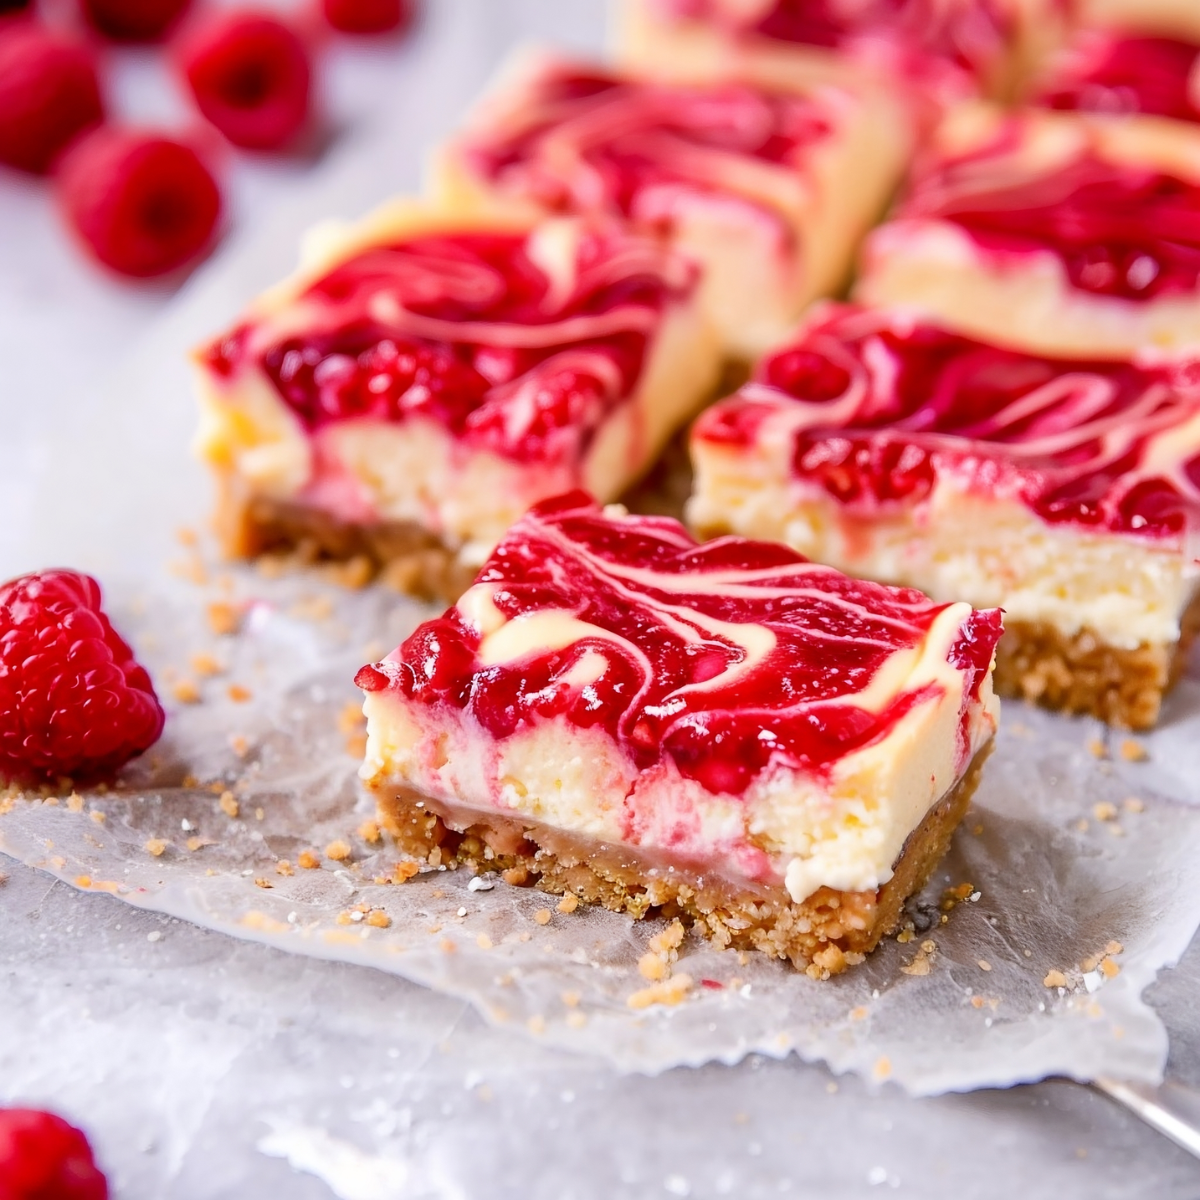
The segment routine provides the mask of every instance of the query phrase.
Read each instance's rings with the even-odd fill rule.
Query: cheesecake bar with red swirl
[[[385,567],[392,582],[420,594],[454,597],[463,589],[506,528],[534,502],[579,486],[607,500],[618,497],[654,463],[667,440],[710,396],[720,368],[720,350],[697,305],[695,266],[657,242],[613,223],[568,218],[540,221],[445,214],[426,204],[402,200],[354,227],[318,230],[299,273],[258,300],[240,322],[195,354],[202,418],[197,448],[221,481],[220,523],[227,552],[243,557],[279,547]]]
[[[729,79],[697,84],[668,83],[614,72],[597,65],[540,54],[523,56],[511,66],[462,131],[435,156],[432,185],[442,205],[461,211],[499,209],[529,216],[570,213],[609,216],[665,238],[703,265],[700,298],[731,357],[749,361],[787,333],[809,301],[843,287],[861,238],[882,211],[903,170],[913,134],[901,107],[868,90],[828,86],[763,88]]]
[[[1037,109],[1009,115],[983,106],[965,106],[947,120],[892,219],[875,230],[865,243],[855,297],[869,303],[910,305],[965,333],[1040,353],[1070,357],[1121,359],[1146,350],[1200,353],[1200,130],[1181,122],[1132,117],[1116,122]]]
[[[887,87],[894,103],[915,100],[939,109],[972,96],[1006,96],[1025,61],[1061,36],[1070,0],[621,0],[617,47],[623,60],[637,69],[697,79],[730,73],[772,84],[806,81],[868,80]]]
[[[690,447],[697,476],[688,519],[705,535],[732,533],[783,540],[808,556],[857,575],[919,588],[936,599],[1004,607],[1006,629],[997,656],[997,690],[1136,729],[1153,725],[1200,616],[1200,366],[1190,363],[1055,359],[999,347],[948,330],[906,312],[831,305],[815,310],[792,344],[768,358],[738,394],[704,413],[693,428]]]
[[[929,877],[964,812],[997,725],[991,672],[1001,613],[931,602],[919,592],[855,580],[776,544],[727,537],[699,545],[670,518],[634,516],[576,493],[540,504],[513,526],[455,607],[421,626],[387,659],[359,670],[369,736],[362,776],[378,797],[382,820],[404,849],[437,864],[459,863],[626,912],[679,914],[720,945],[762,949],[822,978],[860,960],[899,919],[902,902]]]

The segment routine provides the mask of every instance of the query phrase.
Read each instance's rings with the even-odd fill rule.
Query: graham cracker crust
[[[1005,630],[997,648],[994,685],[998,694],[1024,699],[1059,712],[1094,716],[1111,725],[1132,730],[1150,729],[1157,722],[1163,697],[1184,670],[1188,652],[1200,626],[1200,596],[1190,604],[1182,619],[1180,639],[1174,643],[1141,645],[1131,650],[1113,647],[1087,628],[1074,635],[1066,635],[1045,622],[1005,621]]]
[[[948,848],[953,832],[965,813],[991,747],[990,742],[978,752],[962,778],[929,812],[907,839],[888,882],[875,891],[846,892],[824,887],[800,903],[795,903],[782,885],[762,885],[705,873],[700,867],[627,845],[596,842],[511,812],[473,810],[425,797],[406,787],[383,783],[374,787],[381,821],[402,851],[435,865],[464,866],[474,872],[502,871],[508,882],[531,885],[551,894],[572,894],[580,900],[640,918],[650,915],[681,918],[721,948],[755,949],[788,961],[814,978],[827,978],[856,964],[899,924],[904,900],[922,888]]]
[[[473,582],[477,567],[464,565],[450,548],[425,528],[410,522],[387,522],[376,524],[344,523],[319,510],[248,494],[231,473],[218,474],[218,497],[214,523],[223,552],[230,558],[251,559],[273,554],[283,555],[306,567],[321,563],[343,563],[351,567],[350,580],[360,586],[377,577],[400,590],[425,600],[454,603]]]

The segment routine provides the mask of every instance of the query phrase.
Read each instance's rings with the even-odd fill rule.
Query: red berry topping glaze
[[[69,141],[85,129],[102,121],[104,114],[94,59],[89,49],[71,39],[28,20],[14,20],[0,25],[0,161],[32,172],[43,173]]]
[[[170,272],[196,257],[211,241],[221,209],[221,196],[214,178],[193,148],[160,136],[104,128],[85,138],[64,156],[59,172],[60,199],[69,221],[100,262],[123,275],[149,277]]]
[[[115,769],[153,744],[162,731],[164,716],[147,673],[101,610],[101,590],[93,578],[70,570],[58,569],[27,575],[0,586],[0,776],[29,780],[72,775],[93,776]]]
[[[81,7],[88,22],[99,32],[112,40],[126,42],[150,42],[160,40],[184,13],[189,6],[191,0],[81,0]]]
[[[267,150],[280,148],[293,140],[308,120],[311,72],[308,52],[296,32],[272,16],[241,12],[217,12],[190,30],[179,47],[179,63],[201,113],[233,144],[243,148]]]
[[[352,34],[377,34],[409,27],[413,17],[413,5],[411,0],[322,0],[323,13],[329,25],[340,32]]]
[[[106,1200],[109,1194],[106,1179],[94,1162],[90,1145],[84,1133],[56,1115],[43,1111],[15,1108],[0,1110],[0,1200]]]

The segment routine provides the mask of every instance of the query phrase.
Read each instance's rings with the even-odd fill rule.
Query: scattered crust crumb
[[[319,857],[312,851],[305,850],[300,852],[297,858],[297,862],[300,867],[304,869],[316,869],[320,868],[321,864]]]
[[[86,874],[81,874],[75,878],[75,884],[80,888],[86,889],[91,887],[92,881],[91,877]]]
[[[233,635],[239,631],[241,624],[241,614],[235,605],[222,601],[215,601],[208,604],[207,609],[207,620],[212,631],[218,635]]]
[[[1081,818],[1074,823],[1074,827],[1078,832],[1083,833],[1088,832],[1089,824],[1086,818]]]
[[[1125,811],[1132,814],[1142,813],[1145,809],[1145,804],[1139,797],[1128,797],[1122,802],[1122,806]]]
[[[527,1027],[533,1034],[540,1034],[544,1033],[546,1026],[546,1022],[545,1017],[539,1014],[535,1014],[527,1019]]]
[[[171,693],[178,702],[185,704],[195,704],[200,702],[201,696],[199,688],[195,682],[189,678],[181,678],[171,685]]]
[[[231,736],[229,740],[231,748],[238,758],[245,758],[249,751],[250,747],[249,739],[244,735],[236,734]]]
[[[579,1011],[572,1011],[567,1014],[566,1021],[567,1025],[573,1029],[581,1029],[587,1024],[587,1015]]]
[[[227,689],[227,695],[230,700],[235,703],[241,703],[249,701],[252,697],[252,693],[249,689],[237,684],[231,684]]]
[[[489,950],[493,947],[493,942],[487,934],[480,933],[476,939],[476,944],[480,949]]]
[[[873,1077],[880,1082],[886,1080],[891,1077],[892,1070],[892,1066],[889,1058],[885,1056],[881,1056],[875,1063],[872,1070]]]
[[[208,845],[216,844],[200,836],[192,836],[187,839],[186,847],[189,852],[195,852]]]
[[[915,935],[913,927],[907,924],[897,935],[895,940],[900,944],[906,944],[912,941]]]
[[[1124,949],[1123,944],[1119,941],[1114,939],[1109,941],[1105,948],[1105,953],[1109,955],[1114,955],[1122,953]]]
[[[77,792],[72,792],[68,798],[67,803],[67,807],[70,812],[79,813],[83,811],[83,799]]]
[[[947,888],[943,891],[939,904],[941,911],[947,913],[951,911],[959,904],[969,899],[975,892],[974,885],[970,882],[965,882],[953,887]]]
[[[901,973],[912,976],[926,976],[930,974],[932,966],[932,958],[936,951],[936,943],[929,939],[927,939],[921,943],[918,952],[910,962],[900,967]]]
[[[106,813],[98,809],[93,809],[89,811],[89,817],[95,824],[103,824],[106,820]]]
[[[850,1011],[849,1019],[853,1021],[860,1021],[866,1019],[869,1015],[869,1008],[865,1005],[860,1005]]]
[[[360,838],[369,844],[374,845],[378,844],[381,840],[381,831],[377,822],[373,820],[366,820],[359,826],[357,831]]]
[[[1102,822],[1115,821],[1118,815],[1117,807],[1112,803],[1108,801],[1102,801],[1095,804],[1092,811],[1095,819]]]
[[[981,959],[977,963],[978,967],[983,971],[988,972],[992,970],[991,964],[987,960]]]
[[[1055,969],[1051,969],[1046,975],[1043,980],[1043,985],[1048,988],[1066,987],[1068,982],[1066,975],[1062,971]]]
[[[273,888],[273,884],[264,878],[258,877],[254,879],[255,886],[264,889],[269,889]]]
[[[275,871],[281,876],[292,876],[294,873],[294,869],[290,861],[286,860],[279,860],[276,864]]]
[[[181,526],[175,532],[176,539],[182,545],[189,548],[197,545],[198,541],[198,536],[195,530],[186,526]]]
[[[569,914],[573,912],[578,908],[579,904],[578,898],[572,893],[567,893],[556,906],[558,912],[565,914]]]
[[[378,928],[389,928],[392,923],[392,919],[381,909],[372,909],[367,915],[365,919],[367,925]]]
[[[392,874],[392,881],[398,884],[406,882],[416,876],[420,871],[419,865],[415,862],[399,862],[394,868]]]
[[[221,810],[224,814],[231,818],[235,818],[239,816],[240,808],[239,803],[231,791],[225,790],[220,796],[218,803]]]
[[[506,870],[501,873],[501,877],[505,883],[514,886],[523,886],[529,881],[529,872],[524,866],[518,866]]]
[[[290,614],[298,619],[317,621],[328,619],[334,611],[332,602],[328,597],[314,596],[301,599],[291,606]]]
[[[442,952],[449,955],[457,952],[457,945],[451,938],[442,938],[438,946]]]
[[[667,1006],[675,1006],[682,1002],[692,985],[692,978],[685,973],[680,973],[668,979],[653,983],[649,986],[632,993],[627,999],[627,1005],[634,1009],[644,1009],[656,1004]]]
[[[533,916],[534,921],[540,925],[544,926],[549,924],[552,918],[551,910],[543,908],[536,911]]]
[[[581,1002],[582,997],[579,992],[567,990],[560,993],[560,1000],[567,1008],[577,1008]]]
[[[1108,751],[1104,742],[1100,738],[1094,737],[1087,741],[1087,751],[1094,757],[1102,760],[1108,758]]]
[[[157,858],[162,855],[167,847],[167,843],[164,839],[152,838],[146,841],[145,846],[146,851]]]
[[[337,862],[341,862],[349,860],[352,854],[352,849],[348,843],[341,839],[337,839],[329,844],[325,849],[325,856],[330,859]]]
[[[667,963],[657,954],[652,951],[648,951],[638,960],[638,969],[643,978],[652,982],[658,982],[666,978],[669,969]]]
[[[656,953],[674,957],[673,953],[681,945],[685,935],[685,928],[679,920],[675,919],[667,928],[651,938],[649,942],[649,948]]]
[[[1122,759],[1129,762],[1138,762],[1145,761],[1149,756],[1143,744],[1131,738],[1124,738],[1120,744],[1119,752]]]
[[[211,654],[200,652],[192,656],[190,662],[193,672],[202,677],[208,677],[220,675],[224,669],[223,665]]]

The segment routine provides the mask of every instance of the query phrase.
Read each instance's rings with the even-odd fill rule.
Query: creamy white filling
[[[920,506],[877,518],[853,519],[827,493],[792,477],[782,439],[744,451],[694,438],[695,491],[688,507],[688,521],[701,532],[727,531],[751,537],[784,541],[808,557],[855,575],[915,587],[941,602],[964,599],[976,607],[1004,607],[1007,621],[1045,622],[1069,637],[1087,628],[1116,648],[1171,644],[1179,638],[1181,616],[1200,586],[1200,570],[1193,556],[1176,544],[1045,524],[1015,499],[962,492],[943,478]]]
[[[367,694],[368,745],[361,775],[370,784],[398,783],[443,800],[479,810],[501,809],[603,842],[632,845],[707,864],[729,877],[783,883],[794,901],[801,902],[822,886],[843,890],[874,890],[888,880],[905,841],[933,805],[955,784],[963,767],[959,735],[963,676],[945,660],[949,646],[968,610],[957,604],[941,615],[918,650],[905,656],[900,688],[934,684],[931,695],[877,742],[836,762],[828,782],[787,768],[770,769],[754,780],[743,797],[715,794],[680,774],[671,759],[641,773],[605,732],[550,719],[495,743],[468,717],[456,711],[413,705],[393,690]],[[969,711],[967,751],[973,756],[995,732],[999,708],[987,681]],[[495,618],[484,605],[477,615],[495,636]],[[850,696],[848,703],[872,698]]]

